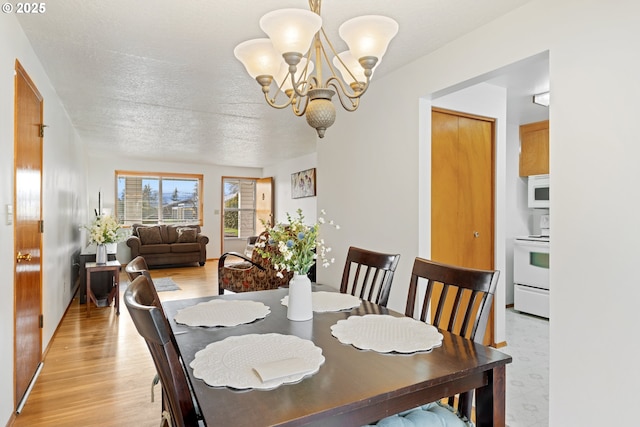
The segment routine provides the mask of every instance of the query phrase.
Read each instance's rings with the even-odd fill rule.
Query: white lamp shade
[[[398,32],[398,26],[397,22],[390,18],[384,16],[372,15],[367,15],[348,20],[339,27],[339,35],[347,44],[354,58],[358,59],[368,56],[373,56],[381,60],[387,49],[389,43]]]
[[[284,83],[281,88],[282,92],[292,88],[291,79],[289,75],[289,65],[283,61],[280,70],[277,75],[276,82],[279,86],[284,80]],[[306,65],[308,60],[306,58],[302,58],[297,66],[295,77],[295,81],[297,82],[304,71]],[[307,71],[307,76],[311,75],[314,69],[314,65],[313,61],[310,61]]]
[[[261,39],[255,39],[246,41],[237,45],[233,52],[236,58],[242,62],[250,76],[254,78],[261,75],[268,75],[275,76],[278,72],[283,61],[281,57],[274,48],[272,42],[268,39],[265,38]]]
[[[303,55],[308,51],[314,36],[319,30],[322,24],[322,20],[320,16],[312,11],[300,9],[279,9],[266,14],[260,20],[260,26],[264,32],[268,35],[272,42],[275,49],[281,54],[290,53],[294,52]]]
[[[366,82],[366,77],[363,69],[359,62],[355,59],[350,51],[345,51],[338,54],[338,55],[347,68],[346,69],[337,57],[333,57],[333,64],[340,72],[345,82],[350,83],[354,82],[353,76],[348,72],[351,71],[357,82]],[[372,70],[372,74],[380,62],[379,60]]]

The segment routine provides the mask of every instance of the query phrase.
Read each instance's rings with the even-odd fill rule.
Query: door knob
[[[26,254],[22,254],[21,252],[18,252],[16,260],[19,264],[22,261],[31,261],[32,259],[32,257],[30,253]]]
[[[474,238],[478,238],[480,234],[479,232],[475,231],[473,233]]]

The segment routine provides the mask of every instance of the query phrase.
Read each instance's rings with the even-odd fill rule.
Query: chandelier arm
[[[319,15],[320,15],[321,0],[309,0],[309,4],[310,10],[314,12]]]
[[[331,77],[327,82],[327,87],[331,86],[336,89],[335,91],[342,106],[346,111],[352,112],[356,110],[359,106],[360,96],[351,96],[347,93],[343,83],[339,79]],[[347,100],[351,102],[347,103]]]
[[[335,80],[340,86],[343,94],[347,97],[354,103],[354,100],[358,99],[365,93],[369,86],[370,80],[369,76],[366,77],[366,81],[363,85],[357,79],[349,68],[338,54],[326,34],[323,27],[319,30],[321,31],[324,39],[327,43],[331,51],[338,60],[353,79],[354,84],[358,86],[358,90],[354,90],[352,84],[349,84],[338,76],[338,74],[332,64],[327,55],[327,52],[322,45],[322,53],[331,72],[331,76],[327,80],[325,86],[329,86],[331,80]],[[345,89],[348,84],[351,90]]]
[[[360,98],[367,91],[370,81],[368,77],[365,83],[358,82],[354,82],[354,84],[349,85],[349,89],[347,89],[346,84],[343,80],[336,76],[332,76],[327,80],[326,84],[327,86],[332,85],[337,88],[338,84],[344,95],[353,101]],[[357,85],[357,90],[354,90],[354,85]]]
[[[269,106],[270,106],[277,109],[283,109],[287,107],[293,103],[293,97],[291,97],[287,98],[287,102],[286,102],[282,104],[277,104],[275,101],[275,97],[272,99],[269,98],[268,93],[265,93],[265,100]]]
[[[303,97],[307,97],[310,89],[317,88],[315,87],[320,87],[320,83],[315,75],[310,75],[307,80],[302,80],[297,83],[295,81],[295,77],[293,73],[289,73],[291,74],[291,80],[293,88],[295,95],[301,98]],[[302,91],[297,88],[300,86],[305,86],[306,84],[306,88]]]
[[[306,96],[301,98],[297,98],[296,102],[292,102],[292,108],[295,115],[299,117],[303,116],[305,113],[309,104],[309,98],[310,97]],[[304,102],[303,106],[300,110],[297,106],[300,105],[300,101]]]

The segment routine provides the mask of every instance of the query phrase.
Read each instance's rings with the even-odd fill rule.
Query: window
[[[223,212],[224,238],[246,238],[256,234],[256,180],[247,178],[223,178]]]
[[[136,223],[146,224],[177,223],[197,223],[202,225],[202,191],[203,175],[179,174],[165,173],[159,174],[122,171],[116,171],[116,178],[117,194],[116,207],[117,217],[122,224],[129,225]]]

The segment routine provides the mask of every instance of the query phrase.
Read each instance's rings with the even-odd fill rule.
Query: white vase
[[[295,274],[289,283],[289,294],[287,314],[287,319],[294,321],[305,321],[313,318],[311,281],[305,274]]]
[[[98,244],[96,247],[96,263],[102,265],[106,264],[107,260],[107,249],[105,244]]]

